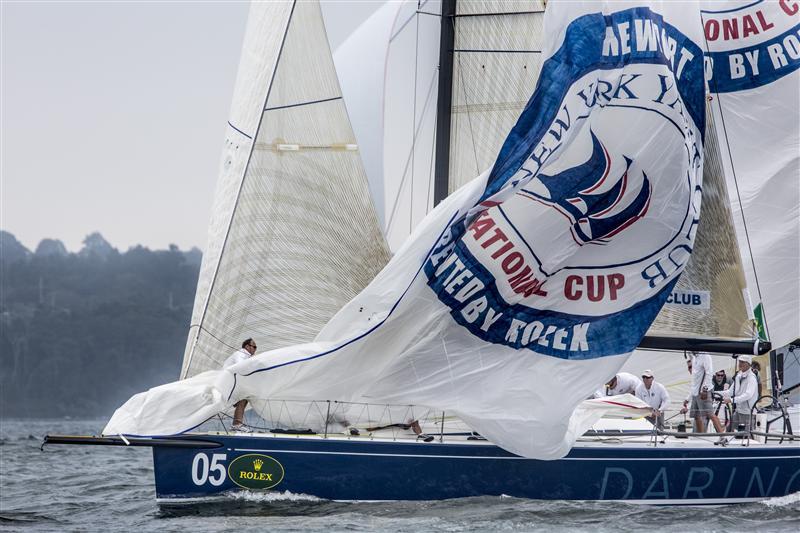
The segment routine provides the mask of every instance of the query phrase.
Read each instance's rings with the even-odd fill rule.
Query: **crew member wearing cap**
[[[666,389],[662,384],[655,381],[654,376],[651,370],[645,370],[642,374],[642,383],[635,389],[635,396],[644,401],[653,409],[652,415],[645,418],[659,428],[663,428],[664,418],[664,412],[670,401],[669,395]]]
[[[596,398],[625,394],[634,394],[636,389],[642,382],[635,375],[625,372],[619,372],[609,381],[605,384],[605,390],[598,390],[593,397]]]
[[[751,425],[751,416],[752,410],[757,400],[757,396],[758,384],[755,376],[751,370],[752,357],[748,355],[740,355],[738,358],[738,373],[734,376],[732,387],[722,393],[725,395],[723,401],[727,404],[732,404],[734,410],[732,419],[733,429],[738,430],[739,425],[744,425],[745,431],[750,431]]]

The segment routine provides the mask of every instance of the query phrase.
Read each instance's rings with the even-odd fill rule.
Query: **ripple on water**
[[[43,453],[39,449],[41,436],[47,433],[94,434],[104,421],[4,421],[0,440],[3,450],[0,462],[2,493],[0,500],[0,529],[89,530],[184,531],[191,530],[214,531],[308,531],[324,533],[341,530],[415,532],[460,531],[589,531],[593,533],[633,531],[656,527],[660,530],[679,532],[705,530],[797,531],[797,522],[800,517],[800,494],[749,504],[714,507],[650,507],[607,502],[533,501],[506,497],[488,497],[429,502],[336,502],[288,492],[235,492],[213,502],[179,507],[157,506],[154,495],[151,452],[147,449],[91,446],[48,446]]]

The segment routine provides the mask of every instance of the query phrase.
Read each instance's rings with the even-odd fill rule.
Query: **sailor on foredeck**
[[[242,348],[237,350],[224,361],[222,369],[226,369],[234,365],[246,360],[256,352],[257,346],[255,342],[251,337],[242,342]],[[247,405],[247,400],[241,400],[235,404],[233,420],[231,428],[234,431],[247,431],[250,429],[243,424],[244,413]]]
[[[669,395],[666,389],[662,384],[655,381],[654,376],[651,370],[645,370],[642,374],[642,383],[635,389],[635,396],[640,399],[646,402],[654,410],[652,415],[645,418],[659,428],[663,427],[664,419],[664,412],[668,405],[670,400]]]
[[[605,390],[600,390],[596,391],[593,397],[598,398],[623,394],[634,394],[638,386],[642,384],[641,380],[634,375],[626,372],[619,372],[609,381],[605,385]]]

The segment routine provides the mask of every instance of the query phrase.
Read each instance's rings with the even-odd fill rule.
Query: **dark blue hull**
[[[392,442],[306,438],[269,438],[240,436],[202,436],[221,445],[217,448],[198,449],[154,447],[154,465],[157,497],[162,500],[207,497],[238,489],[288,491],[337,500],[432,500],[489,495],[505,495],[530,499],[646,501],[650,503],[711,504],[781,496],[800,491],[800,445],[705,447],[694,448],[613,446],[599,447],[577,447],[562,460],[544,461],[521,458],[490,444],[467,444]]]

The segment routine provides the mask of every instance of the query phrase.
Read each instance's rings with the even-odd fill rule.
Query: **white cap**
[[[738,357],[738,361],[741,362],[745,362],[749,364],[752,364],[752,356],[748,355],[741,355]]]
[[[653,377],[653,372],[649,369],[642,372],[642,377]]]

